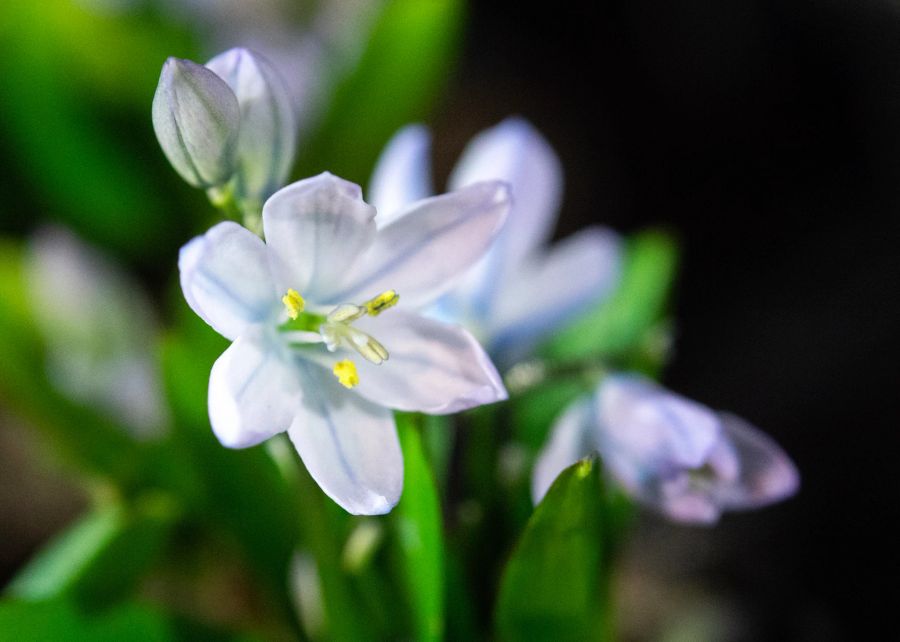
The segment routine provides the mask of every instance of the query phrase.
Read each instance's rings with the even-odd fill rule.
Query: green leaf
[[[518,442],[526,446],[531,452],[536,453],[545,443],[550,425],[569,403],[585,391],[585,383],[581,380],[569,378],[554,379],[522,396],[514,398],[511,403],[514,430]]]
[[[604,640],[609,625],[606,619],[606,587],[609,571],[604,564],[606,521],[600,465],[596,460],[586,459],[578,462],[564,471],[553,484],[545,497],[535,510],[506,567],[502,578],[495,622],[502,640]]]
[[[397,427],[404,458],[404,491],[401,499],[391,515],[392,524],[395,529],[407,599],[411,606],[417,640],[442,640],[444,629],[444,546],[439,496],[433,475],[427,461],[418,416],[398,413]]]
[[[178,639],[171,622],[163,615],[146,607],[135,604],[128,604],[98,613],[86,614],[65,601],[56,600],[44,602],[0,601],[0,639],[21,642],[45,642],[51,640],[89,640],[93,642],[120,642],[124,640],[140,640],[144,642],[160,642]]]
[[[224,447],[216,440],[209,423],[207,401],[209,375],[213,362],[229,344],[190,312],[183,317],[178,329],[170,332],[163,344],[163,371],[166,388],[176,419],[170,438],[170,447],[182,453],[199,478],[203,489],[199,509],[205,518],[236,535],[256,571],[268,579],[270,586],[281,588],[285,580],[286,569],[299,533],[297,510],[287,482],[264,445],[235,451]]]
[[[172,205],[177,189],[159,189],[159,180],[178,180],[167,168],[153,136],[150,119],[150,103],[162,63],[181,39],[155,24],[102,17],[68,0],[49,0],[45,2],[5,2],[0,9],[0,72],[8,98],[0,102],[0,120],[4,142],[15,153],[15,170],[30,180],[32,190],[40,195],[39,208],[133,260],[151,261],[160,247],[171,246],[187,222]],[[0,206],[0,215],[32,218],[40,212],[22,211],[33,203],[17,201]]]
[[[367,46],[358,63],[336,88],[331,105],[318,131],[304,146],[305,150],[298,166],[298,176],[307,176],[326,170],[365,185],[382,147],[401,126],[426,117],[446,79],[459,44],[463,14],[463,3],[459,0],[391,0],[384,8],[373,29]]]
[[[629,241],[621,280],[617,289],[609,299],[555,335],[542,349],[543,354],[550,359],[565,361],[580,360],[596,356],[609,358],[624,356],[639,344],[664,313],[677,274],[678,250],[675,241],[667,234],[657,231],[648,231],[636,235]]]
[[[8,588],[8,593],[14,597],[34,601],[69,596],[85,607],[97,607],[119,599],[135,586],[144,573],[157,558],[167,541],[170,530],[178,514],[171,501],[159,496],[144,498],[133,510],[117,504],[100,507],[79,520],[42,550],[14,579]]]

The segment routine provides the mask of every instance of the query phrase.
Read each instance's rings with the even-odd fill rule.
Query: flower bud
[[[235,157],[240,127],[240,108],[236,97],[225,81],[207,68],[187,60],[170,58],[164,64],[152,106],[152,117],[155,133],[166,156],[181,177],[194,187],[207,188],[223,184],[230,179],[235,170]]]
[[[233,48],[213,58],[205,65],[226,82],[237,98],[240,109],[240,131],[237,150],[237,162],[233,186],[238,199],[248,205],[260,207],[263,201],[283,185],[291,168],[295,151],[296,121],[287,87],[271,62],[259,54],[243,48]]]

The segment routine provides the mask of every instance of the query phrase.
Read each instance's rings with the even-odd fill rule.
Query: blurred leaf
[[[90,237],[137,257],[147,258],[177,229],[178,220],[169,218],[170,224],[162,224],[173,210],[168,190],[158,190],[152,174],[165,168],[161,154],[155,154],[148,163],[147,154],[155,150],[149,112],[156,77],[168,51],[175,46],[158,30],[137,20],[127,21],[93,14],[69,0],[52,0],[38,3],[15,1],[3,4],[0,28],[0,74],[4,79],[0,112],[4,143],[13,148],[18,168],[31,179],[43,206]],[[106,104],[99,102],[97,92],[85,84],[87,68],[109,81],[117,79]],[[145,104],[139,112],[123,109],[118,96],[131,96],[133,105]],[[141,115],[144,122],[137,130],[124,117]],[[35,213],[9,210],[11,214],[33,219]]]
[[[178,640],[171,622],[163,615],[146,607],[135,604],[127,604],[100,613],[90,614],[84,613],[65,601],[55,600],[43,602],[0,601],[0,639],[21,642],[44,642],[52,640],[81,640],[93,642],[120,642],[124,640],[140,640],[144,642]]]
[[[165,613],[155,608],[134,602],[128,602],[100,611],[85,611],[67,600],[57,599],[48,601],[32,602],[13,600],[0,601],[0,641],[29,642],[71,641],[98,642],[119,642],[135,640],[146,642],[258,642],[263,638],[247,633],[235,633],[211,628],[203,624]]]
[[[126,595],[131,591],[165,546],[168,534],[178,514],[170,500],[159,496],[145,498],[132,510],[118,504],[99,507],[78,521],[57,537],[22,569],[7,588],[12,597],[35,601],[67,596],[85,607],[103,606]]]
[[[550,359],[572,361],[597,356],[609,358],[623,356],[643,339],[644,335],[663,315],[676,277],[678,258],[677,244],[669,235],[658,231],[645,231],[630,239],[619,286],[609,299],[555,335],[542,349],[542,353]]]
[[[534,512],[509,561],[502,577],[495,622],[502,640],[601,640],[607,634],[605,580],[610,571],[602,566],[606,527],[600,465],[596,460],[582,460],[567,469],[559,476]]]
[[[585,391],[585,383],[579,379],[567,378],[560,378],[551,380],[521,396],[515,397],[511,400],[513,423],[516,439],[533,452],[537,452],[545,443],[550,425],[569,403]]]
[[[336,88],[332,102],[319,129],[306,145],[296,175],[307,176],[326,170],[364,185],[382,148],[397,129],[410,122],[424,119],[433,105],[454,61],[460,38],[463,15],[462,0],[390,0],[377,20],[366,48],[358,64]]]
[[[444,628],[444,549],[440,503],[435,482],[426,457],[417,415],[397,414],[397,428],[404,457],[404,488],[402,497],[391,516],[401,554],[402,575],[405,581],[407,598],[412,608],[416,640],[442,640]]]
[[[207,402],[209,373],[213,362],[229,344],[190,312],[182,315],[178,330],[170,332],[163,345],[163,369],[166,388],[176,420],[171,437],[172,447],[185,453],[190,465],[202,481],[204,497],[200,508],[207,517],[236,535],[243,546],[253,567],[269,580],[269,586],[282,587],[286,579],[286,570],[299,534],[299,517],[287,483],[275,462],[263,446],[239,450],[226,449],[216,439],[209,424]]]

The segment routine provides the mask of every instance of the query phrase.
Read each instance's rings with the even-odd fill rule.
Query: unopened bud
[[[240,127],[240,109],[237,98],[226,82],[206,67],[184,59],[170,58],[164,64],[152,106],[152,118],[155,132],[166,157],[182,178],[194,187],[209,188],[228,182],[235,170],[235,158]]]
[[[295,152],[296,122],[287,87],[271,62],[259,54],[243,48],[233,48],[215,57],[205,65],[226,82],[235,95],[240,107],[240,131],[237,150],[237,162],[233,185],[236,197],[243,203],[260,207],[263,201],[285,183],[291,168]]]

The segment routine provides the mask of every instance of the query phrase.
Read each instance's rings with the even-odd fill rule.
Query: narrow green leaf
[[[438,640],[443,638],[444,626],[444,546],[440,502],[434,477],[427,461],[418,416],[398,413],[397,427],[404,458],[404,490],[401,500],[390,516],[395,530],[408,602],[412,608],[416,640]]]
[[[502,578],[495,622],[502,640],[603,640],[608,626],[605,616],[606,583],[609,571],[603,566],[606,525],[600,465],[596,460],[580,460],[561,474],[535,510],[506,567]]]
[[[319,130],[304,146],[304,154],[298,166],[298,176],[306,176],[326,170],[365,185],[380,150],[394,132],[407,123],[425,118],[445,81],[459,43],[463,14],[463,3],[459,0],[390,0],[381,11],[360,61],[336,88],[331,105]]]
[[[209,372],[215,359],[229,344],[191,313],[178,328],[167,336],[163,348],[163,371],[166,388],[176,419],[170,438],[170,447],[182,453],[199,478],[203,489],[199,509],[206,518],[235,534],[245,550],[253,567],[275,587],[281,588],[285,580],[286,569],[297,540],[299,529],[295,503],[288,486],[277,465],[264,446],[238,450],[227,449],[216,440],[209,423],[207,405]]]
[[[646,334],[659,320],[664,313],[677,274],[678,250],[675,241],[667,234],[657,231],[646,231],[633,237],[629,242],[619,286],[610,298],[555,335],[543,348],[543,352],[549,359],[571,361],[596,356],[609,358],[622,356],[643,340]]]
[[[172,623],[161,613],[137,604],[128,604],[98,613],[86,614],[71,604],[61,600],[38,602],[8,601],[0,602],[0,640],[22,642],[45,642],[51,640],[82,640],[94,642],[120,642],[124,640],[140,640],[144,642],[164,642],[178,639]]]
[[[55,539],[33,559],[14,579],[8,588],[8,593],[14,597],[33,601],[68,596],[87,607],[98,607],[119,599],[134,587],[162,550],[177,513],[171,501],[160,496],[144,498],[133,510],[117,504],[100,507],[79,520]]]

